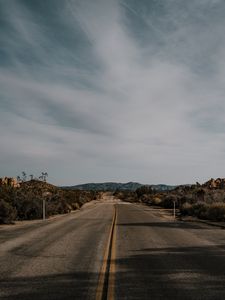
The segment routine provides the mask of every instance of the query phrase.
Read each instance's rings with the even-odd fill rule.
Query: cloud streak
[[[206,180],[209,177],[224,176],[224,159],[225,151],[224,134],[225,94],[224,81],[225,67],[223,63],[225,56],[224,16],[225,4],[220,0],[194,1],[131,1],[101,0],[93,1],[54,1],[48,0],[46,4],[23,0],[25,1],[0,1],[0,42],[1,46],[0,71],[0,128],[2,144],[0,162],[2,166],[1,175],[13,175],[25,169],[29,172],[39,172],[47,167],[53,183],[59,184],[72,184],[90,181],[114,180],[123,181],[136,180],[147,183],[157,183],[162,182],[174,184]]]

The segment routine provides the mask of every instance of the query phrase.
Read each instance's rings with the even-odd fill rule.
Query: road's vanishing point
[[[44,221],[31,222],[20,225],[0,227],[0,300],[42,300],[93,299],[97,300],[108,299],[180,299],[184,300],[199,299],[225,300],[225,230],[198,223],[187,223],[174,220],[160,211],[149,207],[121,202],[106,194],[104,199],[86,205],[81,210],[71,214]]]

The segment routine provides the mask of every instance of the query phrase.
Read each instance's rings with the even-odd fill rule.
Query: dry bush
[[[161,197],[156,196],[152,197],[152,205],[160,206],[162,203],[162,199],[160,198]]]
[[[46,215],[49,216],[57,214],[68,213],[72,210],[78,209],[85,203],[94,199],[97,199],[99,196],[98,192],[87,191],[71,190],[63,190],[55,186],[48,184],[48,183],[35,180],[31,180],[33,181],[24,182],[20,188],[2,187],[0,189],[0,223],[6,223],[11,222],[14,220],[24,220],[37,219],[42,218],[42,207],[43,199],[47,200],[46,201]],[[44,195],[47,191],[49,194],[47,198]]]
[[[210,205],[209,205],[207,214],[207,218],[210,220],[217,221],[225,221],[225,203],[221,202],[216,202],[218,203],[214,203]]]
[[[4,200],[2,199],[0,199],[0,223],[3,224],[7,224],[11,223],[15,220],[17,213],[16,209],[11,205]]]
[[[210,205],[202,201],[199,201],[195,203],[192,206],[192,214],[197,217],[203,219],[207,219],[208,211],[208,206]]]
[[[225,221],[225,203],[221,202],[215,202],[211,204],[199,201],[193,204],[187,202],[183,204],[180,210],[181,214],[184,215],[188,215],[197,217],[201,219],[206,219],[214,221]]]
[[[174,206],[174,202],[177,203],[178,203],[178,198],[177,196],[172,194],[170,194],[166,195],[162,200],[161,205],[162,206],[165,208],[173,208]]]
[[[193,214],[192,204],[188,202],[186,202],[183,204],[182,205],[180,209],[181,214],[185,216],[188,215],[189,215],[189,216]]]

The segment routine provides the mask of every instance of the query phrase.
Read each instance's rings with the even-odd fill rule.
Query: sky
[[[181,184],[203,182],[212,177],[225,177],[225,0],[49,0],[0,0],[0,176],[19,176],[22,171],[39,176],[42,171],[49,174],[49,182],[58,185],[71,185],[89,182],[115,181],[120,182],[136,181],[147,184],[163,183],[168,184]]]

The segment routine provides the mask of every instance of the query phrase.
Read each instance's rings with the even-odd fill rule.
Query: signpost
[[[175,220],[176,218],[176,203],[177,202],[173,201],[173,214]]]
[[[52,194],[49,192],[43,192],[42,196],[43,196],[42,211],[43,216],[43,220],[47,219],[46,218],[46,198]]]
[[[43,199],[43,220],[47,219],[46,218],[46,202],[44,197]]]

